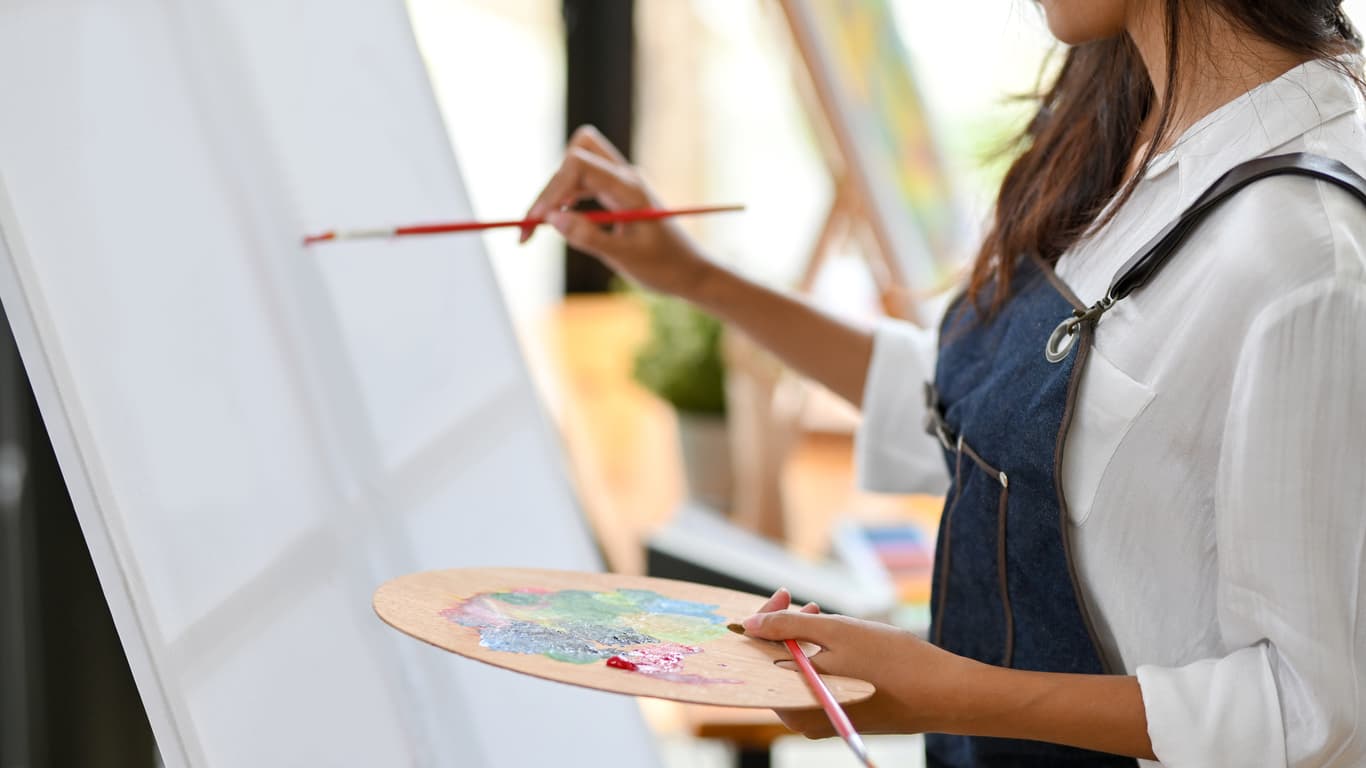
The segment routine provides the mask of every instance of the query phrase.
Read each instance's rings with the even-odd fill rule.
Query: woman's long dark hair
[[[1035,254],[1051,264],[1099,224],[1102,211],[1115,199],[1112,213],[1121,207],[1171,131],[1180,53],[1186,48],[1183,7],[1202,4],[1256,36],[1304,59],[1333,57],[1348,48],[1360,51],[1361,41],[1341,10],[1341,0],[1165,0],[1165,32],[1168,52],[1167,79],[1152,138],[1134,177],[1125,181],[1142,126],[1157,102],[1155,90],[1139,53],[1127,34],[1070,48],[1052,85],[1038,94],[1038,112],[1012,145],[1020,153],[1004,177],[991,224],[972,269],[966,296],[975,304],[989,295],[988,314],[996,312],[1009,297],[1011,270],[1020,255]]]

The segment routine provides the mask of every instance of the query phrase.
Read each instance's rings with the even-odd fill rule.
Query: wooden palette
[[[673,580],[620,575],[529,569],[456,569],[413,574],[389,581],[378,588],[373,597],[374,610],[384,622],[410,636],[468,658],[537,677],[615,693],[735,707],[796,709],[820,706],[800,673],[774,664],[791,658],[783,644],[750,638],[725,630],[726,624],[750,616],[766,599],[761,596]],[[606,647],[590,640],[587,645],[627,660],[644,660],[639,671],[610,666],[605,658],[561,660],[527,648],[526,636],[542,642],[546,636],[527,624],[554,627],[544,631],[556,638],[575,638],[568,645],[579,648],[586,633],[611,631]],[[875,692],[870,682],[825,675],[826,684],[842,704],[864,700]],[[684,654],[663,653],[665,668],[650,661],[662,648],[647,641],[659,638],[688,648]],[[574,615],[592,618],[559,623],[560,606],[587,606],[587,614],[577,609]],[[622,615],[599,621],[598,604]],[[643,611],[614,607],[643,601]],[[630,638],[643,636],[647,642],[637,645]],[[517,650],[494,649],[521,644]]]

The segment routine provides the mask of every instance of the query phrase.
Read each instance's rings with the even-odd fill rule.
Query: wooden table
[[[526,339],[536,376],[560,428],[580,497],[609,567],[619,573],[644,574],[644,541],[653,530],[666,522],[685,498],[673,410],[634,382],[630,375],[634,351],[643,343],[649,329],[644,306],[628,295],[570,297]],[[900,520],[939,502],[930,497],[896,497],[859,493],[854,486],[851,435],[809,434],[803,436],[784,474],[788,545],[798,555],[815,556],[825,551],[832,522],[843,515],[866,520]],[[728,740],[743,751],[764,752],[776,738],[789,733],[770,712],[685,705],[642,699],[642,708],[654,730]]]

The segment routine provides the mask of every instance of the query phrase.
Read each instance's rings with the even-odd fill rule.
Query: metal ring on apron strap
[[[1074,315],[1062,321],[1054,330],[1046,343],[1045,356],[1050,363],[1059,363],[1066,358],[1075,341],[1080,328],[1083,323],[1096,320],[1113,306],[1115,299],[1108,295],[1084,312],[1079,310],[1075,311]]]
[[[1051,363],[1058,363],[1065,359],[1075,340],[1076,329],[1082,322],[1080,318],[1074,316],[1066,319],[1055,328],[1047,342],[1045,352],[1046,359]]]

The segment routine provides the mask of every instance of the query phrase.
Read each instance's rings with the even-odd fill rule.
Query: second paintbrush
[[[498,228],[533,228],[546,223],[544,218],[479,222],[474,221],[419,224],[395,227],[341,230],[333,230],[305,237],[304,245],[333,241],[360,239],[390,238],[408,236],[470,232]],[[658,220],[675,217],[742,211],[743,205],[724,205],[675,209],[640,209],[613,211],[592,211],[580,213],[591,222],[604,225],[608,224]]]

